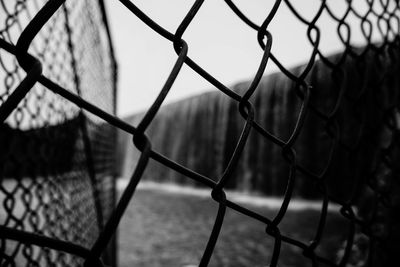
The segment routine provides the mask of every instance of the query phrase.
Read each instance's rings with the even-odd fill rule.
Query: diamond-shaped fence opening
[[[146,170],[163,167],[164,174],[170,171],[186,180],[193,180],[210,189],[211,198],[218,203],[218,211],[199,264],[206,267],[214,253],[227,209],[232,209],[264,225],[266,234],[273,242],[269,266],[278,266],[282,246],[292,246],[314,266],[396,266],[400,238],[398,232],[399,187],[398,179],[399,141],[399,54],[400,4],[396,0],[315,1],[315,11],[304,11],[298,2],[287,0],[274,0],[261,25],[256,24],[232,0],[225,0],[226,6],[257,34],[255,41],[263,52],[257,72],[251,81],[236,88],[230,88],[220,82],[187,55],[189,44],[182,37],[205,1],[196,0],[173,34],[154,21],[129,0],[119,0],[128,10],[146,24],[148,28],[171,42],[171,48],[177,53],[177,60],[157,98],[135,127],[115,117],[116,67],[103,1],[57,0],[1,1],[0,5],[0,66],[1,92],[0,118],[3,122],[0,133],[1,150],[0,223],[0,260],[2,266],[21,266],[42,265],[73,266],[83,264],[91,266],[115,265],[115,241],[113,237],[126,208]],[[169,115],[164,117],[159,111],[184,63],[210,83],[236,106],[223,111],[219,105],[212,107],[220,112],[207,110],[213,121],[202,120],[198,114],[195,121],[188,122],[185,140],[176,140],[173,122],[181,115],[171,106]],[[289,70],[271,50],[275,44],[269,27],[283,7],[288,10],[293,18],[306,29],[305,34],[312,49],[305,65]],[[310,241],[306,242],[280,230],[293,194],[311,186],[315,188],[313,196],[322,199],[319,221]],[[233,200],[224,191],[233,185],[246,183],[245,188],[254,189],[272,186],[265,177],[279,173],[283,195],[278,211],[272,216],[266,216]],[[133,136],[133,144],[140,152],[130,180],[119,201],[115,204],[115,132],[117,128]],[[340,206],[340,213],[349,225],[339,249],[327,255],[320,250],[330,203]],[[320,40],[335,33],[343,48],[341,53],[332,56],[326,53]],[[272,88],[270,100],[280,103],[272,113],[268,110],[270,103],[261,98],[260,87],[273,87],[279,80],[284,80],[285,88]],[[218,144],[214,150],[186,149],[186,144],[201,136],[209,136],[212,141],[203,146]],[[261,77],[271,61],[278,67],[280,74],[265,81]],[[211,139],[217,123],[237,134]],[[151,146],[161,142],[175,143],[175,148],[157,151]],[[267,153],[248,153],[249,144],[271,152],[267,158],[262,158]],[[321,21],[328,18],[334,23],[336,31],[329,33]],[[170,126],[168,135],[160,136],[156,127]],[[201,160],[188,160],[190,153],[196,153]],[[252,184],[247,182],[249,176],[260,177]],[[292,98],[284,98],[281,91],[286,91]],[[264,168],[263,161],[270,164],[273,168]]]

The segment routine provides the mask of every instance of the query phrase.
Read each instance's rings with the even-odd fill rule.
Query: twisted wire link
[[[33,31],[23,31],[38,15],[48,1],[34,0],[21,1],[0,1],[0,60],[1,64],[0,79],[5,84],[1,86],[1,136],[2,148],[0,197],[1,247],[0,266],[73,266],[82,265],[84,257],[102,229],[115,204],[115,191],[113,159],[114,129],[99,122],[97,117],[88,115],[71,102],[36,83],[42,73],[68,89],[71,93],[89,98],[112,115],[115,111],[115,62],[106,26],[103,3],[90,1],[69,1],[48,18],[46,25],[32,36]],[[101,254],[106,264],[115,265],[115,244]],[[26,65],[19,63],[17,50],[22,51],[21,56]],[[24,35],[30,40],[18,45],[19,39]],[[28,68],[26,75],[22,65]],[[94,94],[93,87],[98,88]]]
[[[188,56],[189,45],[184,39],[184,34],[202,6],[205,0],[196,0],[174,33],[168,31],[149,17],[131,1],[119,0],[122,4],[152,30],[171,42],[178,58],[158,96],[136,127],[125,122],[115,116],[115,87],[111,84],[97,104],[93,102],[92,88],[116,80],[116,66],[112,57],[102,60],[98,50],[87,50],[93,40],[102,44],[112,54],[110,42],[102,42],[95,25],[100,22],[97,13],[88,11],[94,8],[104,9],[90,1],[71,1],[51,0],[40,4],[34,1],[38,11],[28,15],[28,24],[21,25],[20,14],[27,12],[26,1],[20,1],[10,8],[2,1],[2,11],[6,14],[5,27],[0,32],[0,46],[9,59],[0,58],[6,91],[1,93],[0,117],[12,126],[7,137],[28,134],[11,129],[37,129],[46,125],[44,132],[32,131],[28,139],[22,137],[18,142],[26,142],[38,149],[29,148],[25,158],[12,145],[3,156],[3,178],[12,173],[15,178],[10,185],[0,187],[3,206],[7,215],[1,227],[2,233],[0,256],[5,264],[15,265],[14,259],[21,253],[28,263],[56,262],[62,266],[83,263],[87,266],[104,266],[101,256],[107,248],[130,201],[151,160],[157,161],[168,168],[211,189],[211,197],[219,204],[214,224],[199,265],[207,266],[212,256],[228,208],[265,224],[265,233],[275,240],[269,266],[278,266],[282,243],[297,247],[313,266],[345,266],[356,260],[374,267],[383,260],[390,263],[391,257],[387,255],[390,214],[398,202],[395,190],[390,190],[389,185],[396,184],[398,155],[399,111],[398,91],[400,11],[399,2],[394,0],[364,1],[361,6],[353,1],[342,1],[346,8],[340,15],[333,8],[336,2],[325,0],[318,1],[318,8],[311,18],[303,16],[296,1],[276,0],[260,25],[255,24],[232,0],[225,0],[227,6],[247,25],[257,33],[256,40],[263,52],[256,74],[244,90],[234,90],[225,85]],[[184,63],[229,98],[237,102],[237,111],[242,119],[241,131],[225,167],[215,176],[204,174],[185,166],[153,148],[150,128]],[[286,187],[281,205],[274,217],[268,218],[229,199],[225,189],[234,176],[250,137],[253,133],[281,149],[282,159],[287,165]],[[265,126],[263,122],[257,120],[257,110],[253,101],[257,101],[259,84],[271,60],[292,84],[291,89],[295,94],[299,104],[293,111],[294,124],[285,134]],[[282,8],[287,8],[299,23],[307,26],[306,34],[312,50],[305,65],[300,68],[288,69],[271,51],[274,46],[270,25]],[[313,239],[307,243],[281,231],[280,226],[284,218],[299,180],[312,184],[322,199],[320,217]],[[112,177],[112,167],[113,141],[112,129],[109,124],[132,135],[132,143],[141,153],[129,182],[115,208],[107,200],[107,177]],[[323,236],[330,202],[340,205],[340,213],[349,225],[339,258],[335,259],[320,254],[318,250]],[[319,130],[327,139],[317,150],[325,159],[312,159],[315,166],[311,166],[297,148],[304,132]],[[336,23],[337,36],[343,47],[342,54],[329,57],[320,46],[325,30],[319,23],[323,16],[327,16]],[[369,247],[368,256],[355,259],[353,255],[361,236],[367,236]],[[345,192],[337,192],[332,174],[343,176]],[[357,28],[364,39],[362,45],[356,46],[351,36]],[[5,250],[8,240],[19,240],[18,244],[10,252]],[[42,146],[46,149],[36,162],[30,152],[40,150]],[[310,116],[317,119],[321,127],[309,128]],[[365,211],[362,202],[372,201],[374,209]],[[23,212],[18,213],[16,199],[20,195]],[[72,150],[70,158],[60,156],[60,151]],[[19,32],[15,40],[9,30],[15,26]],[[54,125],[64,122],[62,131],[57,131]],[[35,103],[45,102],[46,106],[29,104],[30,98]],[[40,45],[36,43],[35,36],[43,36]],[[78,32],[73,30],[70,25],[80,25]],[[101,143],[106,141],[105,152],[101,150]],[[39,245],[50,249],[37,250]],[[31,170],[41,166],[40,172]],[[87,231],[87,235],[80,235],[80,231]],[[104,66],[114,71],[104,71]],[[70,255],[80,256],[81,261]],[[342,170],[333,170],[340,165]]]

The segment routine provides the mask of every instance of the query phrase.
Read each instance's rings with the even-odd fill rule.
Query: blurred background
[[[119,261],[122,266],[197,266],[208,238],[218,207],[209,197],[210,192],[191,180],[151,160],[129,208],[123,219],[119,234]],[[188,67],[185,64],[160,110],[147,132],[155,150],[183,165],[208,177],[217,179],[227,165],[243,126],[243,120],[237,111],[236,104]],[[119,68],[118,93],[118,115],[135,126],[156,98],[177,59],[172,43],[160,36],[143,23],[118,1],[105,1]],[[263,52],[257,41],[257,32],[242,22],[223,1],[206,1],[183,36],[189,47],[188,56],[225,85],[242,96],[248,87],[258,68]],[[279,210],[287,181],[288,166],[282,158],[280,147],[265,141],[258,135],[252,134],[234,174],[227,186],[232,199],[270,218]],[[264,236],[264,226],[228,209],[221,235],[209,266],[267,266],[273,252],[273,239]],[[257,111],[257,122],[286,141],[294,127],[301,103],[293,94],[293,85],[281,74],[276,74],[278,67],[270,60],[258,89],[252,99]],[[273,37],[272,52],[284,67],[298,75],[311,57],[313,47],[307,36],[307,25],[300,22],[286,4],[282,4],[268,28]],[[299,177],[294,192],[295,200],[291,201],[288,213],[282,223],[282,231],[306,243],[312,240],[319,218],[321,207],[321,196],[313,183]],[[322,169],[328,160],[330,141],[323,129],[323,123],[311,116],[304,127],[320,134],[313,135],[304,130],[296,144],[296,150],[306,166],[318,171]],[[194,1],[177,0],[165,1],[148,0],[134,2],[143,12],[170,32],[174,33]],[[330,203],[327,223],[318,252],[335,263],[343,252],[343,241],[350,227],[339,213],[339,207]],[[346,48],[339,36],[346,36],[348,32],[325,10],[315,25],[322,29],[319,47],[321,53],[335,61]],[[125,188],[128,179],[134,169],[139,153],[132,145],[131,137],[120,131],[118,141],[118,164],[120,172],[119,189]],[[252,1],[237,0],[235,4],[256,24],[261,25],[275,2],[256,0]],[[283,244],[279,266],[309,266],[310,262],[302,257],[300,249]],[[293,1],[293,5],[299,13],[310,21],[316,14],[322,1],[314,0],[305,2]],[[312,75],[313,86],[331,87],[333,82],[327,69],[318,62]],[[366,45],[361,26],[351,28],[350,42],[354,47]],[[346,1],[336,1],[329,5],[331,12],[339,18],[345,14],[348,6]],[[341,161],[341,168],[349,173],[344,175],[341,171],[332,173],[330,177],[341,177],[340,182],[346,181],[355,167]],[[348,183],[341,184],[335,179],[329,182],[333,192],[346,197]],[[353,1],[353,6],[361,12],[368,10],[366,1]],[[359,25],[361,19],[350,13],[345,20],[350,25]],[[372,34],[372,40],[380,39],[376,29]]]
[[[0,229],[0,266],[81,266],[86,259],[39,245],[42,236],[64,241],[62,246],[79,245],[86,252],[99,242],[98,251],[107,266],[199,266],[218,213],[226,205],[213,200],[210,188],[224,176],[229,165],[234,166],[223,187],[231,206],[227,208],[222,227],[209,266],[269,266],[279,250],[278,266],[316,266],[316,259],[324,266],[363,267],[368,260],[380,266],[381,258],[397,258],[400,234],[395,215],[400,204],[389,207],[400,191],[393,179],[398,174],[400,114],[398,109],[400,8],[398,1],[336,0],[283,1],[235,0],[238,9],[257,25],[261,25],[276,3],[281,3],[267,30],[272,34],[272,49],[267,66],[250,99],[255,117],[237,162],[230,164],[247,121],[237,101],[249,91],[264,53],[257,40],[257,32],[241,20],[224,1],[206,1],[183,34],[192,60],[231,91],[226,95],[184,64],[165,100],[145,131],[152,148],[152,154],[119,226],[115,239],[110,235],[116,228],[106,227],[136,167],[141,153],[132,142],[132,125],[136,127],[157,98],[177,59],[173,44],[148,27],[122,4],[135,4],[145,14],[173,34],[196,1],[131,1],[74,0],[66,1],[24,0],[13,2],[0,0],[0,114],[3,120],[0,130]],[[35,76],[33,85],[23,83],[28,70],[20,50],[23,45],[43,66],[43,76]],[[36,17],[47,21],[39,32],[31,31]],[[59,5],[47,22],[50,11],[38,12],[54,4]],[[177,164],[187,169],[183,173],[175,171]],[[27,64],[36,72],[41,67]],[[33,35],[32,43],[25,41]],[[252,211],[245,211],[234,204]]]
[[[123,117],[146,110],[155,99],[167,78],[177,57],[171,42],[162,37],[148,27],[118,1],[106,1],[113,41],[119,66],[118,115]],[[224,1],[205,1],[201,9],[185,33],[184,38],[189,45],[189,57],[227,86],[231,86],[235,83],[252,79],[261,60],[262,51],[257,41],[257,32],[243,23]],[[305,63],[310,58],[312,46],[307,38],[307,26],[299,21],[284,3],[268,28],[273,36],[272,51],[284,66],[288,68]],[[152,19],[173,34],[193,3],[192,1],[178,0],[164,1],[151,0],[133,2]],[[169,103],[190,96],[216,89],[188,67],[184,66],[164,103]],[[315,25],[322,28],[320,45],[320,49],[325,55],[343,50],[344,46],[337,33],[337,23],[325,10]],[[274,1],[255,0],[251,1],[238,0],[233,2],[253,21],[260,26],[273,6]],[[318,10],[321,0],[312,0],[305,3],[292,3],[302,16],[311,20]],[[358,45],[365,43],[360,27],[353,27],[351,31],[351,44]],[[346,12],[346,1],[338,1],[329,6],[335,14],[340,17]],[[352,5],[361,12],[368,9],[366,1],[353,1]],[[350,24],[359,23],[359,19],[351,14],[345,20]],[[278,70],[271,60],[266,70],[266,74]],[[373,31],[372,40],[380,37],[377,31]],[[342,33],[346,32],[343,26]]]

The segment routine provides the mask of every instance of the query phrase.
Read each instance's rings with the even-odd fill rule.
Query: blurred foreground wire
[[[20,1],[10,7],[2,0],[1,12],[5,14],[0,37],[2,76],[5,85],[0,108],[0,116],[3,120],[2,141],[7,148],[2,155],[2,203],[6,214],[1,227],[1,258],[5,265],[16,265],[17,258],[21,257],[27,265],[55,264],[65,266],[83,263],[87,266],[103,266],[102,260],[112,264],[112,255],[105,254],[121,219],[151,159],[211,189],[211,197],[219,204],[214,224],[199,265],[208,266],[223,223],[226,209],[233,209],[264,224],[266,233],[275,241],[269,266],[278,266],[282,243],[297,247],[310,261],[312,266],[350,266],[355,263],[373,266],[387,266],[398,260],[396,253],[399,246],[398,219],[394,214],[400,207],[398,182],[399,84],[399,44],[400,10],[398,1],[341,1],[346,7],[344,13],[339,15],[332,11],[333,1],[318,1],[318,9],[312,17],[303,17],[291,0],[275,1],[261,25],[257,25],[230,0],[226,0],[227,6],[246,24],[257,32],[257,41],[264,54],[256,74],[245,92],[240,95],[220,82],[188,56],[188,45],[182,37],[205,1],[197,0],[173,34],[155,22],[129,0],[119,1],[150,28],[170,42],[177,55],[177,60],[157,98],[136,127],[128,124],[115,116],[115,91],[116,69],[102,2],[86,1],[67,1],[51,0],[40,4],[34,1]],[[152,149],[152,141],[146,133],[180,71],[184,63],[237,103],[237,110],[243,118],[243,127],[227,166],[217,177],[208,177],[185,167]],[[265,141],[280,147],[283,161],[287,164],[286,190],[280,207],[275,216],[269,218],[229,200],[224,190],[232,176],[251,132],[263,136]],[[302,104],[295,114],[296,122],[286,139],[258,123],[253,97],[270,60],[292,84],[291,89]],[[295,72],[288,70],[272,52],[273,36],[267,29],[284,4],[298,21],[307,27],[307,37],[313,48],[305,67]],[[307,244],[280,232],[280,224],[286,213],[297,178],[311,180],[322,199],[319,223],[313,239]],[[133,135],[133,144],[141,153],[131,179],[114,209],[113,130],[111,125]],[[341,205],[341,214],[348,220],[349,230],[342,249],[337,260],[333,261],[321,256],[318,250],[324,231],[329,203]],[[314,159],[317,170],[304,165],[296,150],[296,144],[310,115],[324,127],[317,128],[328,142],[324,164]],[[325,30],[317,24],[322,15],[327,13],[337,26],[337,34],[344,47],[341,55],[331,58],[320,50],[320,37]],[[346,194],[337,195],[331,189],[332,182],[327,181],[328,173],[339,166],[352,166],[345,172]],[[364,43],[356,48],[350,35],[355,28],[361,29]],[[364,238],[368,243],[367,253],[359,253],[358,240]],[[329,70],[329,76],[318,76],[318,69]],[[338,160],[346,160],[349,165],[337,165]],[[16,207],[16,198],[21,198],[20,207]]]

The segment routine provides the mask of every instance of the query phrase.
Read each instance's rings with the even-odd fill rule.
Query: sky
[[[125,116],[146,110],[156,98],[168,76],[177,58],[172,43],[160,36],[141,21],[117,0],[105,0],[117,60],[119,65],[118,106],[117,112],[119,116]],[[183,36],[189,47],[188,55],[202,67],[228,87],[240,81],[249,80],[255,75],[263,53],[257,41],[257,32],[246,25],[234,14],[223,0],[210,0],[205,2],[193,21]],[[269,29],[273,36],[272,51],[284,66],[288,67],[304,63],[310,56],[312,47],[307,38],[307,27],[296,19],[283,2],[275,18],[270,25]],[[132,2],[154,20],[171,32],[175,32],[180,23],[194,2],[187,0],[136,0]],[[216,90],[213,86],[185,65],[171,89],[165,103],[173,102],[183,98],[210,90]],[[336,24],[324,12],[317,25],[324,28],[321,38],[321,50],[325,53],[332,53],[343,48],[337,36]],[[274,1],[256,0],[236,0],[235,3],[247,16],[260,25],[268,14]],[[318,9],[321,0],[308,0],[306,1],[293,1],[293,3],[302,2],[296,6],[302,15],[311,19]],[[345,11],[344,1],[335,1],[334,10],[338,16]],[[354,30],[351,35],[353,43],[361,39],[361,31]],[[273,63],[269,61],[266,74],[277,70]]]

